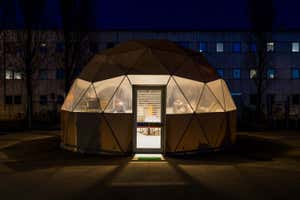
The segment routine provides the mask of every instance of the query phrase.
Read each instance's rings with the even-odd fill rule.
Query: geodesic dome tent
[[[235,139],[236,115],[236,107],[225,81],[218,77],[214,68],[210,66],[202,54],[194,51],[182,48],[169,41],[163,40],[142,40],[125,42],[94,56],[74,82],[68,94],[62,107],[62,147],[71,150],[85,152],[116,153],[145,152],[161,152],[165,153],[217,149],[234,143]]]

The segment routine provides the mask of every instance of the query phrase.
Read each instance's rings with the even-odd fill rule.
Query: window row
[[[63,68],[59,68],[55,70],[54,75],[53,72],[52,74],[53,70],[45,69],[39,69],[37,73],[37,79],[42,80],[55,79],[59,80],[63,80],[65,76],[65,72]],[[6,69],[5,72],[5,79],[10,80],[20,80],[24,78],[24,73],[18,70]],[[74,68],[74,69],[72,72],[72,76],[76,77],[80,74],[81,70],[80,68]]]
[[[22,96],[20,95],[6,95],[5,98],[5,104],[7,105],[11,105],[13,104],[18,105],[22,104]],[[51,97],[51,102],[56,102],[58,104],[63,104],[64,98],[62,95],[57,95],[55,99],[55,95],[50,95]],[[48,99],[48,95],[40,95],[39,98],[39,104],[42,105],[47,105],[49,101]]]
[[[265,75],[267,79],[273,79],[277,78],[276,68],[268,68]],[[241,69],[239,68],[233,68],[231,74],[231,78],[234,79],[241,79]],[[291,71],[291,79],[297,80],[295,79],[300,79],[300,68],[292,68]],[[249,69],[249,74],[248,78],[250,79],[254,79],[257,77],[258,73],[257,69],[253,68],[254,69]],[[216,68],[218,75],[222,78],[224,78],[224,70],[223,68],[219,68],[217,70]]]
[[[242,51],[242,42],[232,42],[231,45],[231,52],[236,53],[241,53]],[[224,52],[225,52],[225,42],[216,42],[215,45],[215,49],[214,51],[219,53]],[[208,52],[208,42],[203,42],[198,42],[198,47],[197,47],[199,52]],[[290,45],[290,51],[296,53],[296,52],[300,52],[300,42],[291,42]],[[265,48],[266,51],[269,52],[274,52],[275,50],[275,42],[267,42]],[[247,51],[250,52],[256,52],[257,50],[257,44],[253,42],[249,42],[247,47],[248,47]],[[191,48],[191,42],[177,42],[177,44],[183,47],[187,48]]]
[[[290,98],[289,102],[293,105],[300,105],[300,94],[293,94],[289,96]],[[276,95],[274,94],[267,94],[266,99],[268,104],[272,104],[276,101],[275,100]],[[249,103],[252,105],[256,105],[257,101],[257,95],[255,94],[250,94],[249,97]]]

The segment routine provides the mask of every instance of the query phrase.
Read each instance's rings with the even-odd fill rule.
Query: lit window
[[[48,78],[48,74],[47,69],[40,69],[39,72],[39,79],[42,80],[47,80]]]
[[[276,75],[276,70],[272,68],[273,69],[268,69],[267,72],[267,78],[270,79],[274,79]]]
[[[300,47],[299,42],[292,42],[292,52],[299,52],[300,51]]]
[[[300,68],[293,68],[292,71],[292,79],[300,79]]]
[[[273,52],[275,50],[275,46],[274,42],[268,42],[267,45],[267,52]]]
[[[239,42],[233,42],[232,45],[232,52],[236,53],[240,53],[241,51],[241,43]]]
[[[256,52],[257,51],[257,47],[255,43],[250,43],[249,46],[249,51],[252,52]]]
[[[250,69],[250,71],[249,75],[250,79],[255,79],[257,76],[257,70],[255,69]]]
[[[224,69],[218,69],[216,70],[218,74],[222,79],[224,76]]]
[[[22,80],[22,73],[17,71],[15,71],[14,74],[14,79],[20,80],[21,78]]]
[[[216,42],[216,52],[224,52],[224,44],[222,42],[218,42],[217,44]]]
[[[207,52],[207,42],[200,42],[199,45],[199,52]]]
[[[5,79],[13,79],[13,70],[11,70],[7,69],[5,72]]]
[[[240,79],[241,77],[241,70],[239,69],[233,69],[232,73],[233,79]]]

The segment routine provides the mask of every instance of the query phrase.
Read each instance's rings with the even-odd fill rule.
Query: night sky
[[[249,27],[248,6],[248,0],[208,0],[206,1],[194,0],[107,0],[91,0],[93,4],[91,11],[91,20],[89,20],[90,27],[101,30],[183,30],[199,30],[246,29]],[[276,13],[275,26],[280,29],[300,29],[300,1],[296,0],[274,0]],[[47,8],[43,17],[43,26],[49,28],[57,28],[61,27],[61,20],[58,0],[47,0]],[[11,3],[17,0],[4,0],[10,2],[9,8],[10,12],[5,26],[12,28],[18,28],[22,26],[22,15],[17,3]],[[3,20],[1,22],[3,28]]]

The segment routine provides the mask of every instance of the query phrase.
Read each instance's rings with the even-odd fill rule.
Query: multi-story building
[[[89,38],[89,48],[86,50],[94,53],[113,46],[118,43],[130,40],[143,39],[167,39],[175,42],[181,46],[202,52],[208,60],[217,70],[220,76],[226,80],[231,90],[239,110],[248,109],[254,109],[256,97],[255,96],[256,91],[254,79],[256,72],[256,67],[249,64],[249,54],[256,51],[256,46],[251,40],[248,32],[228,31],[216,31],[212,32],[200,31],[129,31],[103,31],[101,32],[93,32]],[[269,55],[267,73],[267,85],[264,95],[264,105],[266,112],[271,113],[272,117],[283,117],[287,115],[293,118],[300,118],[300,31],[294,31],[290,32],[273,32],[270,41],[266,42],[267,50]],[[39,113],[55,109],[59,110],[59,106],[63,101],[64,97],[63,88],[63,80],[64,72],[54,54],[63,52],[63,42],[55,40],[55,37],[50,37],[40,49],[40,53],[44,53],[45,57],[36,73],[34,83],[34,112]],[[1,67],[3,75],[1,76],[0,93],[5,96],[0,101],[0,118],[8,118],[13,119],[23,115],[26,102],[24,98],[24,83],[22,79],[22,75],[18,70],[19,65],[17,61],[16,54],[13,53],[8,55],[6,67]],[[4,93],[4,77],[6,80],[6,90]],[[76,70],[75,75],[80,72],[80,67]]]

